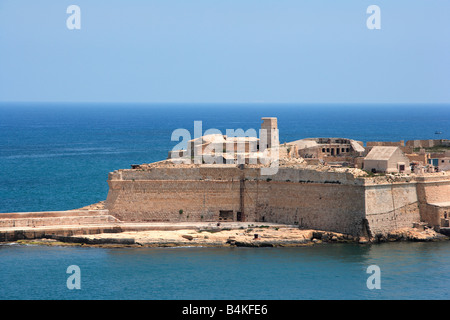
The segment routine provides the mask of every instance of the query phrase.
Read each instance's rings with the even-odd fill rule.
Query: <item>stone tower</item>
[[[277,124],[277,118],[275,117],[263,117],[262,119],[263,123],[261,124],[261,128],[262,130],[266,130],[267,134],[267,148],[278,147],[279,145],[279,136]]]

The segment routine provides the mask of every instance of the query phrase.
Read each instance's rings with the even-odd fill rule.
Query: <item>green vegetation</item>
[[[223,231],[229,231],[232,229],[230,228],[224,228],[220,229],[220,228],[218,229],[203,229],[196,231],[199,233],[206,232],[211,233],[215,233]]]
[[[370,171],[364,170],[362,171],[365,171],[367,173],[369,178],[371,177],[380,176],[384,176],[387,174],[383,173],[374,173]]]
[[[422,148],[426,151],[424,152],[430,152],[434,153],[441,152],[449,151],[450,150],[450,146],[438,145],[439,146],[435,146],[428,148]],[[418,152],[420,152],[420,147],[416,148],[414,148],[413,151],[417,153]]]
[[[80,246],[83,244],[77,243],[71,243],[56,241],[50,241],[46,239],[25,239],[23,240],[17,240],[16,243],[24,245],[34,245],[53,246]]]

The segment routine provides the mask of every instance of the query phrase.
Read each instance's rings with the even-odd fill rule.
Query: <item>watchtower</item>
[[[275,117],[263,117],[262,119],[263,123],[261,124],[261,128],[262,130],[266,130],[267,136],[267,148],[270,148],[279,146],[279,136],[277,124],[277,118]]]

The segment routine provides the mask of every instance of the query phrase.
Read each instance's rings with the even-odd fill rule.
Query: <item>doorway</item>
[[[233,210],[220,210],[219,215],[219,221],[234,221],[233,216]]]

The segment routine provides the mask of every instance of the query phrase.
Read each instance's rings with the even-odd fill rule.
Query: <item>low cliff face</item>
[[[356,236],[373,236],[377,234],[385,234],[396,229],[409,226],[421,220],[421,208],[435,192],[431,190],[435,186],[420,178],[387,176],[370,178],[362,171],[355,169],[335,169],[323,166],[310,166],[301,164],[294,166],[279,166],[277,174],[270,176],[263,176],[258,166],[239,167],[234,165],[156,165],[141,166],[128,170],[121,170],[110,173],[108,181],[110,188],[105,208],[120,220],[141,222],[156,221],[178,222],[183,221],[252,221],[294,224],[304,228],[324,230],[349,234]],[[439,199],[447,197],[450,178],[441,179],[439,190],[445,190]]]

